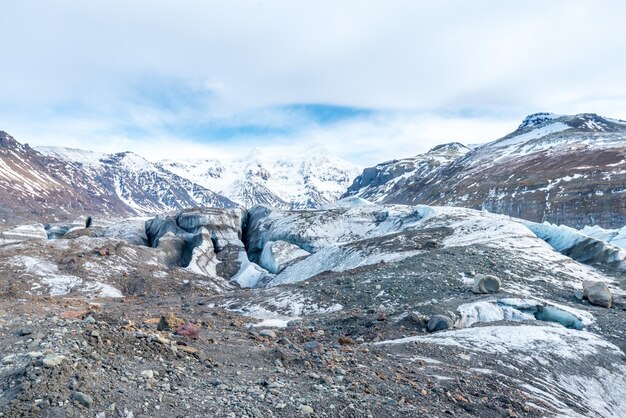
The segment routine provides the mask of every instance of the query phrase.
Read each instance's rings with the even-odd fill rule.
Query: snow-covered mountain
[[[335,201],[343,194],[359,171],[355,165],[330,155],[325,149],[315,146],[298,155],[282,156],[263,154],[260,150],[256,150],[241,158],[230,160],[203,159],[184,161],[176,161],[168,160],[160,162],[159,166],[180,176],[221,194],[248,208],[259,204],[283,208],[312,208]]]
[[[121,214],[129,213],[121,202],[97,186],[89,185],[89,180],[82,172],[67,166],[59,160],[45,156],[25,144],[21,144],[5,132],[0,132],[0,211],[2,223],[15,223],[21,219],[42,217],[51,218],[78,213]],[[82,187],[74,187],[75,183]]]
[[[62,172],[58,174],[76,188],[92,190],[96,194],[112,194],[124,204],[130,213],[139,215],[159,213],[165,211],[199,206],[224,207],[232,207],[236,206],[232,201],[207,189],[162,168],[131,152],[125,152],[113,154],[101,154],[83,150],[59,147],[38,147],[38,151],[47,156],[64,162],[66,168],[72,171],[81,172],[87,179],[86,183],[74,182]]]
[[[145,215],[197,206],[232,207],[237,205],[224,197],[155,165],[132,153],[123,153],[108,155],[73,149],[49,148],[34,149],[17,141],[7,133],[0,131],[0,221],[9,224],[28,219],[52,221],[77,215],[114,215],[118,216]]]
[[[588,225],[599,225],[606,228],[619,228],[626,223],[626,122],[590,114],[564,116],[547,113],[529,115],[514,132],[500,139],[469,150],[455,144],[447,158],[436,159],[438,150],[410,159],[388,162],[366,170],[358,177],[345,195],[362,197],[375,202],[389,203],[453,205],[487,210],[539,222],[547,221],[579,228]]]
[[[471,149],[462,144],[456,142],[437,146],[426,153],[418,156],[384,162],[373,167],[367,168],[355,180],[348,190],[347,195],[356,195],[374,202],[381,201],[387,194],[403,189],[412,178],[422,178],[427,176],[432,172],[466,154]]]
[[[259,204],[283,208],[314,208],[333,202],[342,195],[359,170],[356,166],[333,156],[319,147],[311,148],[302,154],[287,158],[263,154],[259,151],[250,152],[247,157],[229,161],[209,160],[151,162],[136,154],[129,152],[106,154],[78,149],[59,147],[39,147],[35,149],[20,143],[6,133],[0,132],[0,218],[9,223],[44,217],[50,221],[76,215],[147,215],[193,207],[207,207],[226,208],[240,205],[250,207]]]

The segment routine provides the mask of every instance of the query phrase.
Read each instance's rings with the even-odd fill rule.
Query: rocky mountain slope
[[[249,208],[260,204],[283,208],[313,208],[336,201],[345,191],[359,171],[356,166],[331,155],[323,147],[313,146],[300,155],[281,156],[264,154],[259,150],[255,150],[242,158],[228,161],[211,159],[182,161],[163,161],[158,164],[168,170],[207,188],[215,191],[244,206]]]
[[[232,207],[237,205],[226,198],[152,164],[140,157],[131,153],[122,153],[111,155],[103,155],[77,150],[68,150],[64,153],[54,148],[33,149],[18,142],[5,132],[0,132],[0,211],[3,223],[15,223],[26,219],[50,221],[70,218],[77,215],[113,215],[122,216],[156,214],[164,211],[199,206]]]
[[[105,193],[112,194],[126,206],[131,214],[155,214],[165,211],[201,206],[216,207],[235,207],[234,203],[225,197],[164,169],[131,152],[125,152],[113,154],[100,154],[89,151],[56,147],[38,147],[36,150],[47,156],[63,161],[65,168],[82,173],[87,179],[87,183],[74,183],[75,187],[91,190],[93,194]],[[63,176],[62,172],[58,175]]]
[[[48,158],[26,145],[22,145],[5,132],[0,132],[0,208],[3,223],[13,223],[22,219],[38,219],[46,217],[54,218],[60,216],[88,212],[105,214],[116,213],[128,213],[121,202],[104,193],[90,193],[87,178],[80,172],[64,165],[61,161]],[[83,185],[86,187],[75,187],[74,184]]]
[[[516,130],[503,138],[468,151],[457,145],[450,145],[455,151],[446,159],[437,161],[438,149],[412,159],[384,163],[364,171],[347,191],[346,196],[360,196],[376,202],[388,203],[454,205],[486,210],[539,222],[545,221],[581,228],[587,225],[596,225],[606,228],[621,228],[626,222],[626,202],[624,198],[626,179],[626,122],[590,114],[568,116],[541,113],[528,116]],[[409,161],[417,167],[403,168],[403,161]]]
[[[464,208],[369,204],[351,199],[321,210],[288,210],[265,207],[225,209],[196,209],[167,213],[146,220],[93,218],[90,225],[57,224],[58,235],[49,235],[41,223],[2,230],[0,246],[0,410],[4,416],[230,416],[348,416],[613,417],[626,415],[626,266],[626,251],[572,230]]]

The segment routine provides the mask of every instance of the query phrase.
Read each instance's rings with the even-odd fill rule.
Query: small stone
[[[584,295],[592,304],[605,307],[610,308],[612,304],[612,296],[610,291],[606,283],[597,281],[583,281],[583,287]]]
[[[15,361],[16,355],[14,354],[12,354],[7,356],[3,358],[2,359],[2,364],[11,364]]]
[[[428,249],[433,249],[438,248],[440,247],[440,243],[436,240],[432,239],[430,239],[425,242],[424,247]]]
[[[577,299],[582,301],[584,298],[584,292],[580,290],[575,290],[574,293],[574,295]]]
[[[277,343],[281,345],[291,345],[291,341],[286,337],[280,337],[282,338],[278,339]]]
[[[32,329],[28,328],[23,328],[19,330],[18,333],[19,336],[27,336],[32,334],[33,333]]]
[[[151,336],[151,340],[152,340],[164,345],[168,345],[170,344],[170,340],[156,334]]]
[[[154,372],[151,370],[144,370],[140,373],[143,378],[148,379],[152,379],[154,376]]]
[[[424,317],[423,315],[416,311],[414,311],[409,314],[410,319],[417,324],[421,324],[423,323],[425,318]]]
[[[310,406],[306,405],[302,405],[300,409],[300,413],[306,416],[315,414],[314,413],[314,409]]]
[[[92,317],[94,316],[88,315],[83,321],[84,323],[91,324],[95,324],[96,322],[96,320]]]
[[[483,294],[496,293],[500,291],[501,283],[500,279],[498,277],[491,275],[478,274],[474,278],[474,282],[472,292],[478,294]]]
[[[259,332],[259,336],[268,338],[272,339],[276,339],[276,335],[275,332],[269,329],[264,329]]]
[[[42,363],[45,367],[50,368],[55,367],[59,365],[64,361],[65,357],[65,356],[53,354],[48,354],[50,355],[46,355],[42,361]]]
[[[356,344],[356,342],[352,337],[348,336],[340,336],[338,339],[339,344],[342,345],[352,345]]]
[[[453,320],[445,315],[435,315],[430,318],[427,325],[428,331],[433,332],[447,329],[452,328],[453,324]]]
[[[81,392],[73,392],[72,399],[87,408],[90,408],[93,404],[93,400],[91,396]]]
[[[309,341],[305,343],[304,342],[303,346],[305,350],[310,351],[317,351],[321,350],[321,344],[316,341]]]
[[[196,348],[191,346],[183,345],[181,345],[177,347],[180,350],[190,354],[198,354],[199,352],[200,351]]]

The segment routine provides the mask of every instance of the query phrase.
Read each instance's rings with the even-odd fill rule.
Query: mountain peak
[[[15,146],[19,144],[18,143],[11,135],[4,131],[0,131],[0,146],[3,147]]]
[[[541,112],[527,116],[522,122],[515,133],[521,131],[525,132],[550,125],[559,122],[569,127],[580,131],[591,132],[613,132],[626,130],[626,121],[604,117],[594,113],[583,113],[572,115],[558,115],[553,113]]]
[[[470,148],[458,142],[451,142],[449,143],[441,144],[434,147],[428,151],[428,154],[435,153],[461,153],[459,152],[465,153],[471,150]]]
[[[562,116],[553,113],[547,112],[539,112],[526,116],[518,128],[518,129],[532,128],[543,125],[556,119],[560,118]]]

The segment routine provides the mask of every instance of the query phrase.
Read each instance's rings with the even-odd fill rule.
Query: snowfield
[[[310,208],[333,202],[343,194],[359,171],[359,167],[331,155],[323,147],[315,146],[298,155],[281,156],[264,154],[259,150],[255,150],[242,158],[229,161],[223,160],[202,159],[183,161],[172,161],[168,160],[160,162],[160,166],[180,176],[227,197],[231,200],[249,208],[261,204],[284,208]]]

